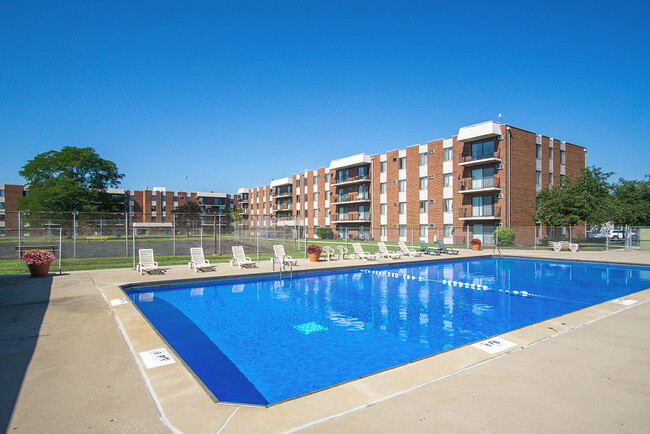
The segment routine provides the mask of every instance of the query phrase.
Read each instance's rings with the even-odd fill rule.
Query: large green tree
[[[600,224],[611,220],[611,211],[612,203],[611,186],[607,180],[612,174],[595,167],[588,167],[578,173],[567,176],[562,185],[541,190],[537,195],[535,204],[537,211],[534,217],[534,221],[539,221],[549,226],[572,226],[581,221],[591,224]]]
[[[642,226],[650,226],[650,180],[636,181],[638,180],[626,180],[621,178],[612,187],[613,194],[611,206],[611,220],[619,225]]]
[[[201,212],[202,214],[201,206],[197,202],[191,201],[183,205],[177,207],[172,211],[175,216],[175,224],[177,228],[183,228],[186,230],[186,234],[189,236],[192,229],[200,227],[201,221]]]
[[[93,148],[64,147],[59,151],[49,151],[38,155],[24,165],[19,173],[26,181],[29,186],[28,195],[19,199],[18,206],[20,210],[66,212],[75,212],[120,211],[119,207],[105,191],[110,187],[117,187],[124,175],[119,172],[115,163],[101,158]]]

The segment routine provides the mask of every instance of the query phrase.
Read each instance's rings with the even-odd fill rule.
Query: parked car
[[[623,230],[610,230],[607,235],[610,240],[622,240],[625,238],[625,234]]]

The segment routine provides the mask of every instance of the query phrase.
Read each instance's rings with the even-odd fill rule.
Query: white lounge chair
[[[323,247],[323,254],[326,255],[327,259],[327,261],[331,261],[335,253],[335,251],[332,247],[328,246],[324,246],[326,247]]]
[[[348,255],[348,250],[345,246],[341,245],[338,245],[337,247],[338,253],[339,251],[338,258],[340,260],[344,260],[346,259],[346,255]]]
[[[297,265],[297,261],[290,256],[285,254],[284,245],[273,245],[275,256],[272,260],[273,261],[277,260],[279,264],[284,265]]]
[[[199,270],[205,270],[214,271],[216,265],[210,264],[209,260],[205,259],[203,250],[200,246],[195,248],[190,248],[191,260],[188,264],[188,267],[198,273]]]
[[[144,272],[150,273],[153,271],[162,271],[159,267],[157,262],[155,262],[154,257],[153,249],[139,249],[138,251],[139,261],[136,269],[140,274],[144,274]]]
[[[248,267],[255,267],[257,262],[252,261],[250,258],[245,256],[244,250],[242,246],[232,246],[233,258],[230,262],[232,266],[239,266],[239,268]]]
[[[404,241],[399,241],[398,243],[402,254],[406,255],[404,256],[418,257],[422,255],[422,252],[414,250],[415,249],[410,248],[406,245]]]
[[[378,256],[381,257],[386,257],[392,259],[399,259],[401,256],[401,254],[397,252],[393,252],[388,250],[386,244],[383,242],[378,242],[379,253]]]
[[[365,260],[377,260],[377,255],[375,254],[371,254],[364,251],[363,250],[360,244],[361,243],[352,243],[352,247],[353,247],[355,254],[354,252],[355,257]]]

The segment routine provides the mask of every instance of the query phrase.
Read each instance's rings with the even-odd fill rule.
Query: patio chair
[[[340,260],[344,260],[346,259],[346,255],[348,255],[348,250],[345,246],[339,245],[337,246],[338,254],[338,259]]]
[[[284,265],[297,265],[297,261],[290,256],[285,254],[284,245],[273,245],[274,252],[275,256],[271,261],[278,261],[279,264]]]
[[[398,244],[400,248],[402,254],[406,256],[416,257],[422,255],[422,252],[417,251],[407,246],[406,245],[404,241],[399,241]]]
[[[434,248],[430,249],[426,243],[427,242],[425,242],[421,240],[420,242],[421,250],[424,254],[431,255],[441,255],[442,252],[438,248]]]
[[[153,271],[162,271],[159,267],[157,262],[155,262],[154,257],[153,249],[139,249],[138,251],[139,261],[136,269],[140,274],[144,274],[144,272],[150,273]]]
[[[574,253],[578,251],[579,247],[579,244],[577,243],[569,243],[569,250]]]
[[[331,259],[334,255],[335,254],[335,250],[331,247],[330,246],[326,246],[324,247],[323,248],[323,254],[326,255],[328,261],[329,261],[333,260]]]
[[[397,252],[393,252],[388,250],[386,244],[383,242],[378,242],[377,244],[379,249],[379,253],[378,256],[381,257],[386,257],[392,259],[399,259],[401,256],[401,254]]]
[[[216,265],[210,264],[209,260],[205,259],[203,250],[200,246],[195,248],[190,248],[191,261],[188,263],[188,267],[198,273],[199,270],[203,270],[214,271]]]
[[[445,242],[439,241],[437,242],[438,246],[438,251],[439,249],[441,253],[456,255],[459,253],[459,250],[451,248],[446,247],[444,243]]]
[[[248,267],[256,267],[256,262],[252,261],[249,257],[246,257],[244,251],[243,246],[232,246],[233,258],[230,262],[232,266],[239,266],[239,268]]]
[[[377,260],[377,255],[375,254],[371,254],[364,251],[363,250],[360,243],[352,243],[352,246],[354,250],[354,256],[361,259],[366,260]]]

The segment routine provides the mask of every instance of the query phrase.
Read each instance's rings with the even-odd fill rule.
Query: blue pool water
[[[650,268],[587,263],[578,263],[517,259],[485,258],[412,265],[393,265],[328,273],[312,273],[288,279],[271,278],[219,281],[127,290],[129,296],[186,363],[220,401],[266,404],[274,403],[398,365],[650,287]]]

